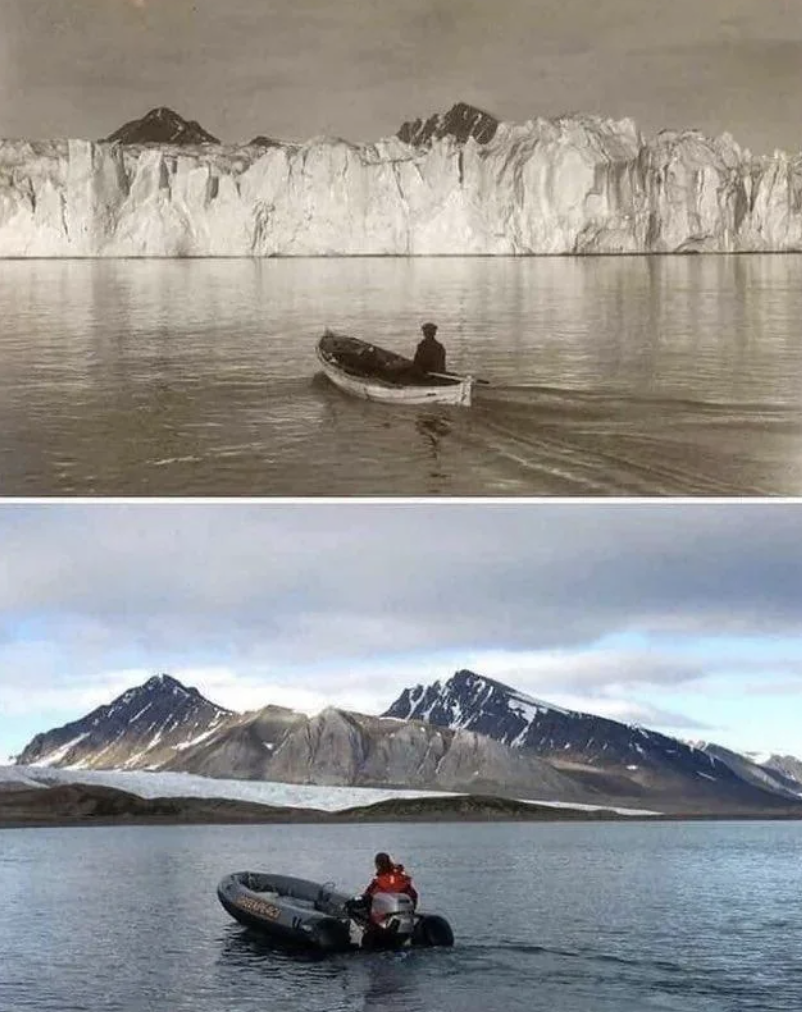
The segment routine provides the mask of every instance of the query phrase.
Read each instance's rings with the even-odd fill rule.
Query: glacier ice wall
[[[414,148],[395,137],[365,146],[327,138],[271,147],[202,145],[193,148],[80,141],[0,141],[0,257],[138,256],[492,255],[771,251],[802,250],[802,157],[776,152],[772,157],[754,157],[727,135],[712,140],[695,131],[664,132],[646,141],[631,120],[572,117],[501,125],[489,144],[445,138]]]

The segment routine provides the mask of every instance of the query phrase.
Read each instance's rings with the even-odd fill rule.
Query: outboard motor
[[[411,938],[415,925],[414,905],[412,900],[407,894],[378,892],[373,895],[369,917],[373,930],[392,935],[394,940],[400,943]]]

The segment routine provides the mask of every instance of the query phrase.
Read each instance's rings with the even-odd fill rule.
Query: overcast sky
[[[329,703],[373,713],[385,710],[405,686],[445,678],[464,666],[551,702],[653,727],[684,738],[712,740],[741,750],[778,751],[802,756],[802,610],[802,504],[396,504],[379,501],[361,504],[0,504],[0,759],[18,752],[34,733],[74,720],[155,673],[167,671],[224,706],[243,711],[276,702],[314,713]]]
[[[665,127],[695,127],[713,135],[726,130],[755,151],[802,148],[798,100],[802,53],[802,20],[798,0],[447,0],[63,0],[0,0],[0,136],[104,136],[153,107],[166,104],[227,142],[247,141],[258,132],[295,140],[328,134],[371,141],[395,132],[404,120],[447,109],[457,100],[469,101],[504,119],[517,121],[578,111],[635,119],[648,134]]]

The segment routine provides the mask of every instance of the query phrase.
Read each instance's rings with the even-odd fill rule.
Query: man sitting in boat
[[[436,324],[428,322],[422,325],[421,329],[424,335],[423,340],[418,344],[414,358],[414,366],[423,373],[446,373],[446,354],[444,346],[436,340],[435,335],[438,329]]]
[[[402,893],[410,896],[414,905],[417,905],[418,895],[411,878],[406,872],[403,865],[394,863],[387,853],[381,852],[376,854],[375,859],[376,874],[362,895],[363,901],[368,905],[372,896],[377,892]]]
[[[387,918],[386,904],[379,904],[379,909],[374,909],[374,898],[384,894],[404,894],[411,902],[413,912],[417,906],[418,894],[403,866],[394,862],[387,853],[381,852],[375,855],[376,874],[364,892],[346,903],[346,908],[351,916],[356,915],[357,919],[364,927],[362,946],[367,948],[382,947],[389,942],[393,944],[396,940],[392,930],[388,931],[384,922]]]

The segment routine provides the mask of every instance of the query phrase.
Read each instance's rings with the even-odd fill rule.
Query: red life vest
[[[365,892],[367,897],[379,892],[394,893],[402,893],[408,895],[413,903],[413,907],[417,906],[418,894],[409,875],[404,870],[403,865],[395,865],[391,871],[376,875]],[[381,914],[375,912],[371,909],[370,920],[376,924],[381,924]]]
[[[404,871],[402,866],[395,866],[392,871],[380,874],[375,877],[373,881],[373,891],[393,893],[407,893],[412,883],[410,876]]]

